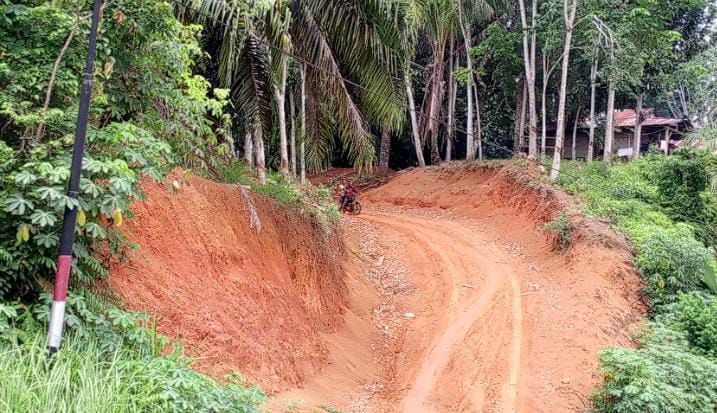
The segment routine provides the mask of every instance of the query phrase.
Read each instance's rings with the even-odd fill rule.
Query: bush
[[[622,348],[613,348],[605,350],[599,356],[604,382],[592,398],[596,410],[602,412],[639,413],[687,412],[694,413],[714,413],[717,405],[717,364],[703,357],[688,352],[683,346],[650,344],[638,350]]]
[[[569,219],[566,214],[561,212],[550,222],[544,226],[544,231],[555,234],[554,246],[558,249],[563,250],[567,250],[570,246],[572,242],[571,233],[571,224]]]
[[[40,145],[24,156],[13,151],[0,141],[0,260],[0,297],[22,297],[38,290],[34,281],[39,278],[50,279],[54,272],[62,215],[66,207],[79,208],[72,270],[74,277],[86,281],[107,276],[104,258],[111,252],[118,253],[124,236],[114,229],[121,224],[122,216],[129,216],[130,199],[142,199],[142,193],[139,187],[140,173],[161,180],[170,163],[171,155],[169,146],[141,128],[125,123],[113,123],[103,129],[90,131],[80,187],[81,197],[77,200],[66,196],[66,183],[69,177],[69,160],[73,139],[67,138]]]
[[[705,217],[705,203],[700,195],[707,189],[710,178],[703,162],[696,158],[691,151],[679,151],[677,156],[668,157],[663,161],[658,171],[655,175],[660,202],[671,214],[677,221],[702,221]]]
[[[675,328],[684,332],[689,344],[694,347],[694,351],[717,360],[717,299],[713,298],[708,298],[695,294],[684,294],[680,295],[673,314]]]
[[[690,229],[682,224],[674,228],[668,229],[654,227],[652,231],[636,243],[637,253],[636,264],[642,271],[647,281],[647,292],[654,304],[662,304],[673,301],[677,293],[684,292],[700,288],[707,270],[711,264],[712,256],[711,252],[695,239]]]

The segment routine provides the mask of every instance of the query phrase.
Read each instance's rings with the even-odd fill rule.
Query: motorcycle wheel
[[[361,211],[361,205],[358,201],[354,201],[353,206],[351,212],[354,215],[359,215]]]

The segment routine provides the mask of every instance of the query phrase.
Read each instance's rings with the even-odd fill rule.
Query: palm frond
[[[236,73],[232,90],[232,100],[239,113],[244,116],[249,124],[259,124],[267,136],[271,131],[271,98],[269,72],[269,62],[268,51],[265,46],[253,33],[248,33],[236,60]]]

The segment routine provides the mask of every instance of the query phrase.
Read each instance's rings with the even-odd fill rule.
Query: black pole
[[[65,210],[60,240],[54,287],[53,300],[48,331],[47,347],[50,354],[57,352],[60,346],[64,323],[65,305],[72,263],[72,252],[75,235],[75,230],[78,208],[69,206]],[[79,187],[81,175],[83,155],[87,129],[92,88],[92,82],[98,27],[101,16],[102,0],[94,0],[93,10],[86,65],[81,87],[79,107],[73,149],[70,180],[68,190],[68,197],[75,199],[79,199]]]

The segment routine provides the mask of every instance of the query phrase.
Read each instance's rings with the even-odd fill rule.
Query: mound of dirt
[[[129,262],[115,264],[111,270],[110,285],[130,309],[145,311],[157,318],[159,332],[186,343],[186,352],[198,358],[195,366],[217,377],[236,369],[267,392],[273,392],[300,385],[326,363],[327,349],[321,338],[321,333],[334,331],[342,322],[347,293],[341,262],[343,247],[342,239],[299,211],[276,205],[271,199],[251,195],[262,229],[258,232],[250,226],[250,206],[237,187],[215,183],[196,177],[188,180],[178,177],[184,183],[177,192],[169,185],[162,185],[146,181],[143,185],[148,201],[135,203],[130,207],[135,217],[126,223],[126,234],[142,248],[130,252]]]

